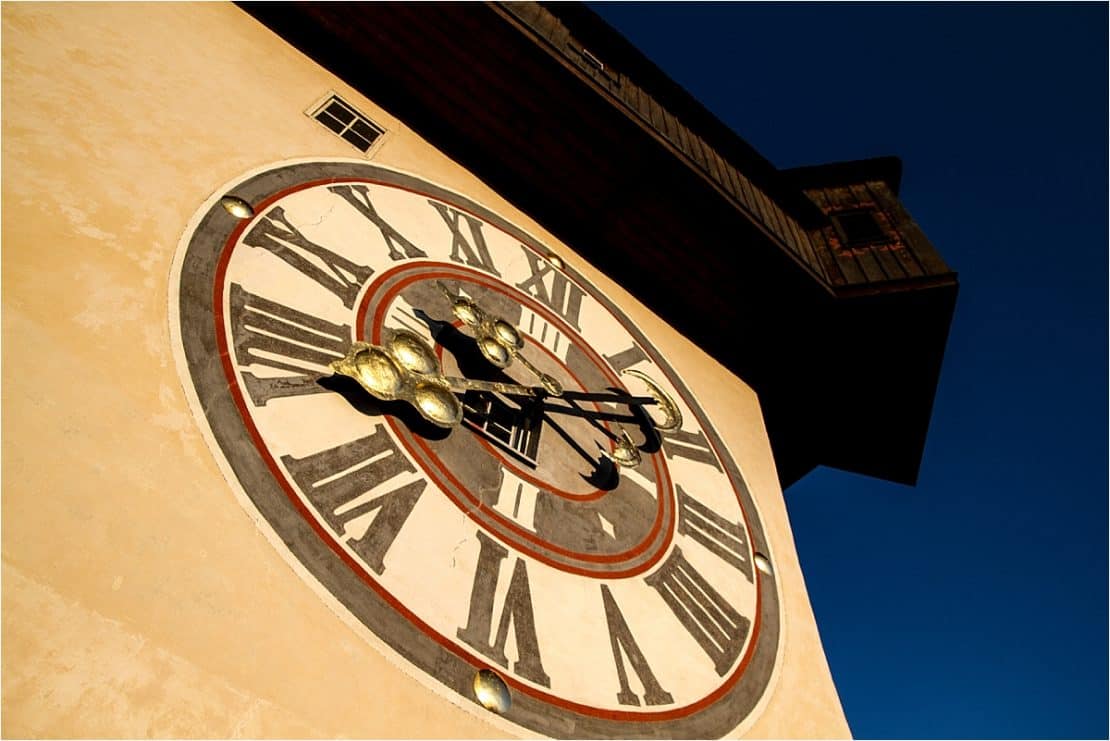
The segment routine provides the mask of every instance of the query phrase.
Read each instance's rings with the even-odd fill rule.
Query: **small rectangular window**
[[[368,151],[376,139],[385,131],[337,96],[333,95],[318,106],[311,116],[364,153]]]
[[[858,209],[829,214],[833,225],[843,244],[847,246],[854,246],[881,243],[890,241],[890,237],[879,222],[873,209]]]

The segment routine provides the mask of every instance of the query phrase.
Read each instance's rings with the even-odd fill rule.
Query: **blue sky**
[[[1107,140],[1107,6],[1103,4],[593,4],[594,9],[778,168],[897,154],[904,162],[901,199],[961,280],[961,287],[918,485],[911,488],[823,468],[786,492],[794,533],[832,671],[853,733],[860,738],[1106,738],[1108,733]]]

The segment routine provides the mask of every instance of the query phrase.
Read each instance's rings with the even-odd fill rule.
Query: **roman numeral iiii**
[[[646,578],[646,583],[655,588],[683,626],[697,642],[713,662],[715,670],[723,677],[739,654],[750,627],[750,621],[738,613],[686,560],[677,546],[661,568]]]

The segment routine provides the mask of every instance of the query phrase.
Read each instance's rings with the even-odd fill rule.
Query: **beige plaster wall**
[[[783,661],[764,713],[748,734],[757,737],[819,737],[848,735],[809,606],[756,398],[747,387],[670,330],[490,189],[234,7],[222,4],[3,4],[2,435],[2,736],[7,737],[503,737],[506,730],[444,701],[378,653],[326,607],[272,548],[232,495],[191,416],[175,367],[167,320],[169,270],[178,241],[195,210],[224,183],[254,168],[289,158],[358,156],[351,147],[302,113],[332,89],[368,113],[389,132],[372,154],[375,162],[419,173],[505,214],[551,246],[628,309],[704,402],[746,476],[767,524],[786,612]]]

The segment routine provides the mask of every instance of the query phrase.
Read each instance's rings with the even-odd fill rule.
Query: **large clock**
[[[215,194],[191,222],[174,264],[172,328],[192,406],[242,503],[303,575],[325,590],[364,628],[368,640],[447,700],[507,722],[524,734],[579,737],[713,737],[744,730],[766,698],[780,649],[780,608],[770,552],[755,500],[695,394],[615,302],[587,282],[566,259],[482,205],[417,177],[358,161],[290,162],[249,175]]]

